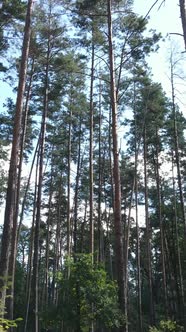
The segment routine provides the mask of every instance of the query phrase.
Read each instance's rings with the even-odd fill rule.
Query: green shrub
[[[160,321],[158,329],[157,327],[150,327],[150,328],[149,332],[180,332],[184,330],[182,326],[178,325],[175,321],[167,320],[168,321],[161,320],[163,321]]]

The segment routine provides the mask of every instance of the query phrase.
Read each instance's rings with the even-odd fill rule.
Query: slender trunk
[[[135,211],[136,219],[136,230],[137,246],[136,250],[137,266],[137,285],[138,303],[138,322],[139,332],[143,332],[143,324],[142,305],[141,278],[141,268],[140,249],[140,232],[138,218],[138,188],[137,169],[137,159],[135,155],[135,199],[136,207]]]
[[[71,244],[70,246],[71,240],[70,242],[71,237],[71,233],[70,216],[70,194],[71,176],[71,139],[72,121],[72,114],[71,103],[70,105],[69,116],[69,120],[68,137],[68,162],[67,160],[68,166],[68,171],[67,188],[67,254],[70,255],[70,251]]]
[[[17,231],[17,243],[19,240],[19,238],[22,224],[25,208],[27,196],[30,185],[30,182],[33,170],[36,157],[38,153],[38,152],[40,137],[39,137],[35,150],[30,170],[29,175],[27,182],[26,188],[25,190],[23,199],[22,204],[20,215],[18,228]]]
[[[6,287],[8,274],[9,256],[9,252],[11,240],[12,232],[14,211],[15,207],[15,203],[17,187],[17,170],[19,158],[18,158],[21,123],[22,114],[23,102],[25,87],[27,68],[27,63],[29,51],[31,30],[31,17],[33,2],[33,0],[29,0],[27,7],[27,13],[25,23],[25,29],[23,42],[21,62],[20,66],[19,81],[17,97],[16,106],[16,111],[14,121],[13,136],[11,156],[10,161],[6,202],[3,233],[2,236],[0,263],[1,278],[0,281],[0,295],[4,304],[5,301],[6,293]]]
[[[179,192],[181,208],[182,218],[184,226],[184,234],[183,255],[183,266],[186,266],[186,217],[184,199],[182,184],[181,170],[180,167],[180,160],[179,147],[178,132],[176,114],[175,94],[174,83],[174,72],[172,56],[171,54],[171,80],[172,100],[172,107],[174,126],[174,135],[175,155],[177,171],[177,175]],[[183,279],[184,299],[184,328],[186,331],[186,269],[183,269],[183,274],[184,272]]]
[[[77,251],[77,228],[78,210],[78,197],[79,187],[80,173],[81,155],[81,118],[80,116],[79,123],[79,129],[78,146],[78,158],[77,163],[76,180],[75,190],[74,207],[74,252],[76,255]]]
[[[165,260],[164,241],[164,232],[163,228],[162,209],[161,189],[161,181],[159,171],[159,139],[160,141],[158,130],[156,127],[156,166],[155,164],[156,170],[156,183],[157,187],[158,203],[158,212],[160,228],[160,240],[161,246],[160,244],[161,250],[162,267],[163,283],[164,300],[165,308],[165,316],[167,320],[168,318],[168,302],[167,283],[166,273],[165,264]]]
[[[150,318],[150,322],[152,326],[155,324],[155,313],[154,308],[153,291],[152,286],[153,288],[152,280],[152,276],[151,257],[151,229],[149,221],[149,214],[148,195],[148,185],[147,166],[147,151],[146,132],[146,124],[144,127],[144,175],[145,195],[145,210],[146,230],[146,242],[147,258],[148,280],[149,290]]]
[[[93,185],[94,187],[93,159],[94,155],[93,157],[94,129],[94,107],[93,102],[94,82],[94,66],[95,56],[94,35],[94,28],[92,25],[92,52],[91,57],[92,55],[91,62],[91,72],[90,93],[90,140],[89,161],[89,175],[90,189],[89,187],[90,193],[89,192],[90,208],[90,252],[92,255],[92,265],[94,262],[94,219],[93,212],[94,196],[94,192]],[[94,332],[94,323],[92,319],[91,326],[91,332]],[[94,309],[93,308],[93,303],[92,306],[92,314]]]
[[[113,172],[113,168],[112,151],[112,110],[110,107],[109,114],[109,135],[108,139],[109,149],[109,169],[110,177],[111,191],[110,196],[111,194],[111,204],[113,207],[113,212],[114,210],[114,187]]]
[[[186,48],[186,15],[185,4],[185,0],[179,0],[180,10],[181,19],[183,32],[183,36],[185,45],[185,50]]]
[[[11,283],[10,287],[7,292],[9,296],[7,299],[6,303],[6,307],[8,314],[8,318],[12,320],[13,319],[14,299],[14,286],[15,272],[16,264],[17,242],[18,241],[17,234],[17,226],[19,210],[20,193],[21,179],[22,169],[23,155],[25,143],[26,132],[28,116],[29,106],[30,96],[31,92],[32,80],[34,68],[34,61],[33,59],[30,78],[26,97],[25,108],[23,118],[23,125],[21,141],[20,148],[19,164],[18,171],[18,175],[16,193],[15,208],[13,218],[12,238],[11,241],[11,248],[9,260],[9,268],[8,273],[10,277],[11,275]],[[10,332],[14,330],[13,326],[10,330]]]
[[[90,252],[92,255],[92,263],[94,260],[93,256],[94,252],[94,226],[93,207],[93,180],[94,182],[93,175],[93,124],[94,126],[93,118],[94,110],[93,103],[93,99],[94,79],[94,55],[95,51],[94,46],[94,41],[92,41],[92,45],[91,72],[90,92],[90,142],[89,161],[89,173],[90,189],[89,187],[90,193]],[[92,27],[92,40],[94,37],[94,32]]]
[[[57,213],[57,219],[56,232],[54,248],[54,258],[53,273],[52,290],[51,289],[52,297],[52,303],[56,305],[57,296],[56,295],[56,273],[58,269],[59,261],[59,248],[60,242],[61,224],[61,215],[62,197],[62,179],[63,175],[62,172],[61,172],[59,184],[58,202]]]
[[[32,271],[33,263],[33,256],[34,238],[35,226],[36,206],[37,193],[38,181],[38,175],[39,155],[39,151],[37,151],[38,146],[36,149],[37,153],[36,171],[35,180],[35,188],[34,197],[33,210],[32,223],[30,239],[29,247],[29,251],[27,267],[26,289],[26,307],[24,319],[24,332],[27,332],[28,319],[30,302],[31,294]]]
[[[129,248],[129,244],[131,225],[131,214],[133,197],[134,191],[135,180],[134,178],[133,183],[130,198],[129,206],[129,210],[127,220],[127,226],[125,230],[125,239],[124,243],[126,244],[124,246],[125,250],[124,254],[125,260],[125,295],[124,293],[125,299],[125,318],[127,322],[128,320],[128,281],[129,277],[128,264]],[[126,332],[128,331],[128,324],[126,327]]]
[[[39,289],[38,290],[39,282],[38,276],[39,260],[39,242],[40,234],[41,204],[42,191],[43,177],[43,169],[44,155],[45,141],[46,125],[46,121],[48,109],[48,90],[49,84],[48,80],[49,80],[48,76],[49,70],[50,47],[50,41],[48,37],[48,44],[46,64],[45,75],[45,86],[44,88],[45,90],[43,107],[43,111],[41,127],[40,152],[39,169],[38,191],[37,198],[37,202],[36,204],[37,208],[36,219],[35,230],[34,247],[33,270],[33,291],[35,295],[34,300],[34,317],[33,321],[35,328],[35,332],[39,332],[39,320],[38,316],[39,304],[39,293],[38,295]]]
[[[113,154],[114,168],[113,172],[114,186],[114,217],[115,239],[115,250],[117,270],[117,276],[119,291],[119,301],[121,309],[124,314],[125,310],[125,286],[124,288],[125,282],[124,256],[123,251],[123,236],[122,232],[121,211],[121,190],[120,173],[119,162],[118,139],[118,132],[117,128],[118,118],[117,108],[116,91],[115,77],[114,58],[113,41],[112,34],[112,12],[111,14],[112,6],[112,0],[107,0],[108,20],[108,31],[109,53],[110,77],[110,91],[111,97],[112,119],[112,128],[113,150]]]
[[[46,269],[45,274],[45,308],[49,307],[48,306],[48,291],[49,273],[49,251],[50,235],[51,213],[51,209],[53,190],[53,169],[52,160],[51,163],[51,171],[50,186],[50,190],[48,204],[48,210],[47,227],[46,245],[45,264]]]
[[[114,280],[113,269],[112,252],[112,250],[110,244],[111,243],[110,238],[111,237],[110,234],[110,218],[111,220],[110,214],[111,216],[110,209],[108,213],[107,214],[106,201],[105,203],[105,211],[106,227],[106,243],[105,247],[106,245],[105,251],[109,252],[108,253],[108,263],[109,267],[108,269],[110,276],[111,280]],[[106,254],[105,255],[106,257]]]
[[[173,207],[174,211],[174,223],[175,233],[173,233],[173,238],[175,235],[175,243],[176,241],[175,248],[176,246],[175,252],[176,250],[175,257],[175,263],[178,267],[178,271],[179,285],[180,291],[177,292],[178,294],[178,303],[181,303],[181,305],[179,309],[179,311],[182,316],[182,320],[183,320],[184,314],[184,295],[183,278],[182,267],[180,251],[179,237],[178,226],[177,206],[176,190],[175,186],[174,167],[174,161],[173,150],[172,153],[172,170],[173,190],[173,199],[174,203]],[[181,297],[179,294],[179,293],[181,293]]]
[[[100,80],[99,87],[99,144],[98,142],[99,148],[99,170],[98,189],[98,260],[100,263],[103,259],[103,253],[102,236],[102,232],[101,213],[101,208],[102,190],[102,178],[103,168],[102,164],[101,145],[101,131],[102,119],[101,100],[101,82]]]
[[[136,90],[135,81],[134,83],[134,107],[133,105],[134,111],[135,132],[135,207],[136,227],[136,234],[137,244],[136,251],[137,271],[137,284],[138,304],[138,324],[139,332],[143,332],[143,325],[142,304],[142,297],[141,278],[141,266],[140,251],[141,253],[140,246],[140,231],[138,219],[138,157],[141,140],[141,136],[140,134],[140,139],[138,142],[137,127],[136,104]]]
[[[174,84],[174,76],[172,60],[171,58],[171,80],[172,98],[172,107],[174,126],[174,138],[175,152],[175,156],[177,169],[178,185],[179,189],[180,201],[182,214],[183,224],[184,222],[185,238],[186,236],[186,218],[185,211],[184,200],[182,184],[181,172],[180,165],[179,143],[178,138],[178,132],[176,114],[175,93]]]
[[[82,253],[84,252],[83,248],[84,250],[84,232],[85,226],[87,219],[87,207],[88,203],[87,198],[85,202],[84,216],[81,230],[81,234],[80,245],[80,252]]]

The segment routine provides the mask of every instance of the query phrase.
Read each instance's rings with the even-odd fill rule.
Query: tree
[[[117,104],[116,87],[115,77],[114,58],[113,48],[112,29],[112,2],[109,0],[107,1],[108,29],[109,56],[110,81],[111,102],[112,116],[112,128],[113,150],[113,156],[114,164],[113,168],[114,186],[114,215],[115,235],[116,251],[117,269],[117,273],[119,292],[119,300],[121,309],[124,314],[125,311],[125,294],[126,290],[125,285],[124,265],[123,242],[122,230],[121,219],[121,187],[120,176],[119,161],[118,138],[117,126],[118,124]]]
[[[8,186],[7,190],[6,203],[4,223],[1,248],[0,266],[1,276],[1,297],[5,300],[5,296],[6,292],[5,289],[7,281],[8,275],[9,253],[10,246],[12,233],[13,221],[14,209],[16,196],[17,184],[17,168],[19,160],[18,154],[19,148],[19,140],[20,136],[21,120],[23,104],[25,86],[27,67],[27,63],[29,51],[31,30],[31,17],[33,2],[34,1],[30,0],[27,6],[27,13],[25,23],[25,30],[23,42],[22,54],[21,61],[19,78],[19,82],[16,105],[16,111],[14,121],[14,126],[12,147],[10,163],[8,179]]]
[[[181,21],[182,23],[183,35],[185,47],[186,49],[186,17],[185,4],[185,0],[179,0],[180,10]]]
[[[110,329],[114,327],[118,327],[122,323],[123,317],[119,308],[118,303],[117,287],[115,282],[111,281],[102,267],[98,265],[92,265],[92,259],[91,255],[77,254],[75,261],[74,261],[68,257],[65,264],[65,268],[68,269],[68,265],[70,265],[70,275],[67,279],[67,275],[64,270],[58,278],[58,282],[60,286],[60,300],[57,309],[51,308],[44,314],[43,323],[46,328],[50,328],[54,325],[56,327],[61,325],[62,320],[65,328],[73,328],[77,332],[87,331],[91,327],[92,319],[98,328],[105,327],[106,329]],[[92,314],[92,303],[94,303],[94,310]],[[63,295],[68,294],[68,298]]]

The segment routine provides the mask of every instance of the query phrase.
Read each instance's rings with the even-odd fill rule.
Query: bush
[[[150,327],[150,328],[149,332],[180,332],[184,330],[182,326],[178,325],[175,321],[168,320],[166,321],[162,320],[162,322],[161,320],[158,328],[156,327]]]

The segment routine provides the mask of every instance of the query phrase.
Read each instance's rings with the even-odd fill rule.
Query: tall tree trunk
[[[146,139],[147,141],[146,134],[146,124],[144,127],[144,175],[145,195],[145,210],[146,230],[146,240],[147,260],[148,279],[149,291],[149,295],[150,315],[150,322],[152,326],[155,324],[155,315],[154,306],[153,291],[152,276],[151,257],[151,228],[149,222],[149,213],[148,194],[148,185],[147,166],[147,144]]]
[[[184,320],[184,293],[183,280],[182,265],[180,251],[179,237],[178,226],[177,206],[176,188],[175,185],[174,166],[174,153],[172,150],[172,170],[173,190],[173,197],[174,203],[173,207],[174,213],[174,218],[175,238],[175,243],[176,241],[175,248],[175,264],[177,265],[179,282],[177,294],[178,296],[178,304],[181,303],[179,310],[180,313],[182,317],[183,322]]]
[[[2,299],[3,303],[5,302],[9,260],[9,252],[11,240],[13,223],[13,219],[16,199],[17,183],[17,169],[19,161],[18,154],[19,153],[21,124],[23,103],[27,70],[27,63],[29,51],[31,30],[31,17],[33,4],[33,0],[29,0],[27,6],[27,11],[25,23],[25,29],[23,43],[21,60],[19,77],[18,94],[17,92],[16,111],[14,120],[13,135],[12,148],[10,161],[6,202],[3,233],[2,236],[1,252],[0,261],[0,295]]]
[[[136,163],[135,186],[135,202],[136,206],[135,210],[136,222],[136,237],[137,241],[136,250],[137,268],[137,285],[138,303],[138,324],[139,332],[143,332],[143,324],[142,305],[142,300],[141,281],[141,268],[140,249],[140,231],[138,219],[138,188],[137,169],[137,163],[135,162]]]
[[[48,210],[47,227],[46,244],[45,263],[46,270],[45,273],[45,293],[44,291],[45,308],[48,308],[48,292],[49,274],[49,258],[50,240],[50,234],[51,216],[51,209],[53,193],[53,177],[54,179],[53,170],[53,159],[51,162],[51,171],[50,184],[49,188],[50,188],[48,204]]]
[[[23,155],[25,144],[26,133],[27,123],[28,118],[29,104],[31,92],[32,81],[34,70],[34,59],[32,62],[31,68],[31,72],[27,91],[26,96],[25,108],[23,116],[23,124],[20,147],[20,153],[19,160],[18,173],[16,193],[16,198],[14,214],[13,219],[13,225],[12,232],[11,247],[9,261],[9,268],[8,273],[10,277],[11,275],[11,283],[10,287],[7,292],[9,296],[8,297],[6,301],[6,309],[8,313],[8,318],[12,320],[13,319],[14,301],[14,286],[15,272],[16,264],[17,242],[18,241],[17,234],[17,229],[19,209],[20,194],[21,178],[22,171]],[[10,330],[10,332],[14,330],[13,326]]]
[[[89,196],[90,204],[90,252],[92,255],[92,265],[94,262],[94,218],[93,214],[94,194],[94,188],[93,190],[94,183],[93,162],[93,156],[94,136],[94,107],[93,102],[94,82],[94,66],[95,56],[94,35],[94,28],[92,25],[92,52],[91,57],[92,55],[91,62],[91,72],[90,93],[90,140],[89,161],[89,175],[90,189],[89,187],[90,193],[90,198]],[[94,322],[92,319],[90,331],[94,332]],[[92,302],[92,314],[94,311],[94,306]]]
[[[81,229],[81,233],[80,244],[80,251],[81,253],[85,252],[83,251],[84,245],[84,237],[85,233],[84,235],[85,226],[87,219],[87,210],[88,202],[86,198],[85,203],[84,216]]]
[[[113,150],[113,157],[114,167],[113,171],[114,187],[114,217],[115,239],[115,249],[117,272],[117,276],[119,291],[119,301],[121,309],[124,314],[125,310],[125,272],[124,265],[123,242],[122,226],[121,217],[121,188],[120,173],[119,162],[118,139],[118,132],[117,128],[118,118],[117,108],[116,89],[115,78],[114,55],[113,47],[112,26],[112,0],[107,0],[108,20],[108,32],[109,54],[110,78],[110,91],[111,97],[112,119],[112,128]]]
[[[74,252],[76,255],[77,251],[77,230],[78,212],[78,200],[79,186],[81,163],[81,118],[80,116],[79,123],[79,129],[78,146],[78,156],[77,163],[76,180],[75,189],[74,206],[74,237],[73,235],[74,241]]]
[[[138,218],[138,155],[140,143],[141,142],[137,143],[137,128],[136,107],[136,103],[135,98],[136,94],[135,89],[135,81],[134,84],[134,111],[135,131],[135,202],[136,208],[135,206],[136,226],[136,232],[137,246],[136,250],[137,270],[137,284],[138,304],[138,324],[139,332],[143,332],[143,325],[142,306],[142,299],[141,278],[141,269],[140,248],[140,232]]]
[[[183,36],[185,45],[185,50],[186,48],[186,13],[185,4],[185,0],[179,0],[180,10],[181,19],[183,32]]]
[[[103,255],[102,236],[102,231],[101,212],[101,208],[102,190],[102,177],[103,169],[102,164],[101,145],[101,131],[102,119],[101,100],[101,80],[99,83],[99,139],[98,143],[99,155],[99,162],[98,189],[98,260],[100,263],[103,259]]]
[[[39,136],[35,150],[29,174],[26,187],[24,194],[23,200],[22,203],[20,215],[18,228],[17,231],[17,243],[19,240],[19,238],[22,225],[25,209],[26,202],[28,191],[30,186],[30,182],[34,166],[36,157],[38,154],[38,150],[39,146],[40,136]],[[37,170],[37,167],[36,168]]]
[[[134,190],[135,180],[134,178],[133,183],[131,190],[129,206],[129,210],[127,218],[127,224],[125,230],[125,242],[124,240],[125,245],[124,246],[125,250],[124,254],[125,260],[125,298],[125,315],[126,323],[128,320],[128,286],[129,272],[128,267],[129,249],[129,244],[131,225],[131,214],[133,198]],[[128,332],[128,323],[126,326],[126,332]]]
[[[184,224],[185,238],[186,240],[186,218],[185,209],[183,192],[182,183],[181,173],[180,164],[179,144],[178,137],[178,132],[176,114],[175,94],[174,83],[174,71],[172,59],[171,60],[171,80],[172,100],[172,107],[174,126],[174,139],[175,151],[175,155],[177,170],[178,183],[180,199],[181,209],[183,222]]]
[[[93,207],[93,180],[94,182],[93,175],[93,127],[94,123],[93,118],[94,112],[93,99],[94,79],[94,62],[95,54],[94,56],[95,51],[94,42],[94,30],[92,26],[92,45],[91,64],[91,73],[90,92],[90,141],[89,160],[89,175],[90,189],[89,187],[90,193],[90,242],[90,252],[92,255],[92,263],[94,260],[93,256],[94,254],[94,226]]]
[[[156,171],[156,183],[157,187],[158,205],[158,213],[160,228],[160,239],[161,255],[162,265],[163,285],[164,298],[165,308],[165,316],[167,320],[168,318],[168,302],[167,283],[166,273],[165,264],[165,259],[164,240],[163,220],[162,217],[162,208],[161,189],[161,181],[159,171],[159,146],[160,137],[159,136],[158,130],[156,127],[156,161],[155,165]]]
[[[37,154],[36,170],[35,179],[35,184],[34,199],[33,208],[32,223],[30,239],[29,247],[29,251],[27,267],[26,289],[25,291],[26,293],[26,306],[24,320],[24,332],[27,332],[28,319],[30,303],[31,295],[32,274],[33,260],[34,237],[35,230],[35,226],[36,206],[37,195],[38,183],[38,176],[39,156],[39,151],[37,151],[38,147],[39,149],[39,143],[37,149],[36,147]],[[31,314],[31,319],[33,318]]]
[[[67,164],[68,162],[68,167],[67,186],[67,254],[70,255],[71,249],[71,240],[70,242],[71,236],[70,237],[71,233],[70,207],[70,194],[71,176],[71,140],[72,122],[72,110],[71,103],[70,101],[69,119],[68,138],[68,159]]]
[[[61,215],[62,197],[62,184],[63,172],[61,171],[59,182],[58,196],[57,211],[57,220],[56,231],[54,247],[54,255],[53,274],[52,288],[51,290],[52,298],[52,302],[55,306],[57,297],[56,294],[56,273],[58,269],[59,261],[59,250],[60,242],[61,224]],[[67,253],[68,255],[70,254],[68,253]],[[69,276],[69,273],[68,274]]]
[[[50,38],[48,35],[47,56],[46,61],[45,78],[44,95],[43,112],[41,126],[40,150],[39,171],[38,189],[36,206],[37,206],[36,220],[35,227],[34,247],[33,268],[33,291],[35,295],[34,298],[34,320],[33,318],[34,328],[35,332],[39,332],[39,320],[38,316],[39,304],[39,298],[38,293],[39,291],[38,286],[39,282],[38,278],[39,258],[39,240],[40,236],[41,202],[42,195],[43,173],[44,152],[45,144],[46,122],[48,110],[48,96],[49,80],[48,76],[49,70],[50,48]]]
[[[182,217],[183,222],[184,226],[184,235],[183,254],[183,267],[185,267],[186,265],[186,217],[184,199],[182,184],[181,170],[180,167],[180,160],[179,147],[178,132],[176,114],[175,94],[174,81],[174,66],[172,56],[171,54],[171,59],[170,63],[171,67],[171,80],[172,100],[172,107],[174,126],[174,135],[175,155],[177,171],[178,184],[180,200]],[[183,278],[184,298],[184,328],[186,331],[186,269],[183,269]]]

